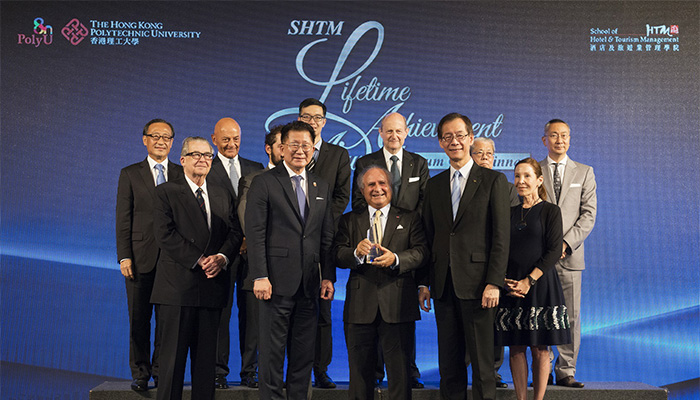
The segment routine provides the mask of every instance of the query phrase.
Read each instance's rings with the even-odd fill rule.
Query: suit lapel
[[[569,158],[565,166],[564,178],[562,182],[562,187],[558,203],[561,204],[563,199],[565,198],[567,194],[574,179],[576,172],[576,164]]]
[[[179,168],[174,168],[175,164],[171,161],[169,159],[168,164],[168,181],[176,181],[182,178],[183,176],[181,172],[182,170]]]
[[[291,181],[291,179],[286,168],[282,164],[273,170],[276,174],[276,178],[277,178],[286,196],[288,201],[295,212],[298,219],[303,225],[303,219],[302,219],[295,193]],[[308,178],[308,172],[307,175]]]
[[[195,196],[186,181],[184,184],[180,184],[180,200],[185,210],[193,210],[193,212],[188,212],[187,214],[195,230],[197,237],[209,237],[209,228],[206,220],[203,216],[200,210],[199,205]],[[211,190],[208,191],[210,207],[213,207],[214,201],[211,195]],[[213,210],[209,210],[210,214]]]
[[[539,163],[541,167],[543,176],[543,184],[545,187],[547,197],[551,203],[555,203],[555,199],[553,187],[552,176],[552,172],[548,162],[547,158],[546,158]]]
[[[474,163],[472,166],[469,176],[466,183],[466,186],[461,197],[456,217],[454,221],[455,226],[460,220],[468,207],[469,202],[470,202],[481,183],[482,179],[482,172],[481,167]]]
[[[320,212],[320,208],[317,204],[317,198],[319,191],[317,184],[317,180],[315,176],[307,170],[307,178],[308,182],[307,187],[307,199],[309,207],[309,214],[307,217],[307,223],[311,221]],[[330,201],[330,199],[325,199],[326,202]]]
[[[403,156],[401,172],[401,184],[398,196],[393,204],[399,204],[405,195],[407,187],[408,189],[409,179],[412,175],[413,165],[414,161],[412,156],[408,152],[404,150],[403,152]]]
[[[234,199],[236,199],[236,195],[233,189],[233,187],[230,179],[221,160],[217,155],[212,162],[211,173],[215,175],[218,181],[227,189]]]
[[[451,191],[450,182],[450,171],[449,169],[432,178],[436,180],[436,193],[431,195],[433,200],[436,205],[433,209],[439,211],[439,217],[434,217],[438,224],[443,223],[452,223]]]
[[[396,229],[398,227],[401,216],[396,208],[391,207],[389,213],[383,235],[382,240],[382,246],[387,247],[391,241],[391,240]]]
[[[144,182],[144,185],[151,196],[155,198],[155,185],[152,174],[150,170],[150,166],[147,159],[142,162],[141,161],[140,175]]]

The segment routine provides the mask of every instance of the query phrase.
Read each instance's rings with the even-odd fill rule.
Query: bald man
[[[407,151],[403,149],[404,144],[408,131],[405,117],[398,113],[391,113],[383,118],[379,130],[383,143],[383,148],[376,152],[364,156],[358,159],[355,168],[352,207],[356,212],[367,208],[367,204],[361,190],[361,182],[357,175],[371,165],[385,166],[392,173],[392,181],[391,185],[393,194],[391,201],[392,205],[408,211],[422,212],[423,195],[427,182],[430,177],[427,162],[422,156]],[[408,347],[411,353],[406,355],[409,362],[409,375],[411,387],[417,389],[423,388],[424,384],[420,377],[420,372],[415,361],[416,356],[415,347],[415,333],[410,337],[412,341]],[[384,380],[384,363],[382,349],[379,347],[377,357],[378,362],[375,375],[377,387]],[[415,332],[415,322],[411,322],[412,327]]]
[[[245,311],[250,291],[243,290],[243,281],[247,273],[247,257],[239,254],[231,263],[231,289],[227,303],[222,312],[217,339],[216,374],[216,389],[225,389],[229,387],[227,377],[229,371],[230,335],[229,330],[233,301],[233,289],[236,285],[237,304],[239,311],[239,337],[241,357],[241,370],[240,375],[242,385],[254,388],[258,386],[257,373],[257,346],[249,344],[258,342],[252,333],[258,329],[250,329],[250,325],[257,328],[257,315],[247,315]],[[207,183],[225,188],[231,195],[234,201],[233,208],[237,207],[239,197],[237,192],[240,178],[263,168],[262,164],[239,156],[241,140],[241,127],[234,119],[226,117],[219,120],[214,127],[214,132],[211,136],[212,141],[218,150],[217,156],[213,159],[210,172],[207,178]]]

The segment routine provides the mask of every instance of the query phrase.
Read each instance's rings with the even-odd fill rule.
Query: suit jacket
[[[253,172],[242,177],[239,181],[239,186],[238,190],[239,196],[237,208],[237,211],[241,227],[245,235],[245,214],[247,203],[247,194],[254,178],[264,172],[270,169],[267,167],[264,169],[257,170]]]
[[[210,172],[207,177],[207,183],[214,184],[226,188],[234,200],[234,205],[238,203],[238,197],[235,192],[228,174],[219,156],[217,156],[212,160],[212,164]],[[261,163],[246,159],[238,155],[241,171],[241,178],[253,172],[264,169]]]
[[[352,211],[342,216],[334,242],[334,253],[338,267],[351,269],[346,288],[346,297],[344,309],[344,319],[345,323],[367,324],[372,323],[380,310],[383,321],[390,323],[410,322],[420,319],[417,291],[417,286],[412,272],[422,267],[428,251],[420,215],[416,212],[403,210],[392,206],[389,212],[381,245],[397,254],[400,265],[395,269],[377,267],[367,263],[358,265],[354,255],[357,244],[367,237],[367,232],[370,227],[368,207],[363,210]]]
[[[333,218],[336,223],[342,214],[344,213],[350,199],[351,187],[350,177],[351,173],[349,154],[345,148],[323,141],[316,163],[314,170],[314,174],[319,177],[329,185],[331,193],[332,203],[332,212]]]
[[[558,261],[557,265],[568,270],[585,270],[584,249],[584,242],[594,227],[597,210],[596,182],[593,167],[575,162],[569,158],[565,167],[562,187],[558,204],[561,210],[563,224],[564,240],[570,247],[567,251],[570,255]],[[555,198],[554,194],[551,169],[547,164],[547,157],[539,163],[543,171],[544,185],[547,193],[548,201],[553,202]]]
[[[398,196],[392,196],[392,205],[408,210],[422,212],[422,206],[424,198],[424,193],[426,185],[430,177],[427,162],[422,156],[404,150],[401,171],[401,184]],[[382,149],[378,151],[364,156],[358,159],[355,165],[355,170],[353,180],[353,185],[352,206],[353,210],[360,210],[368,205],[367,204],[360,190],[360,182],[358,182],[358,175],[367,167],[371,165],[378,165],[383,167],[387,167]]]
[[[331,210],[331,192],[328,184],[311,173],[307,171],[307,199],[309,208],[306,221],[302,219],[294,190],[287,169],[281,165],[257,176],[253,181],[247,195],[246,219],[246,235],[249,266],[252,279],[267,277],[271,281],[273,295],[293,296],[301,285],[307,298],[318,298],[321,278],[335,281],[335,270],[331,261],[331,250],[334,228]]]
[[[486,283],[502,287],[504,283],[509,249],[510,229],[510,210],[507,180],[503,174],[474,164],[469,175],[454,222],[452,216],[450,174],[449,168],[429,180],[426,191],[423,215],[426,233],[432,252],[429,268],[431,291],[434,298],[442,298],[449,267],[455,292],[458,298],[468,300],[481,299]]]
[[[232,262],[238,253],[242,239],[242,234],[230,194],[224,189],[215,185],[207,185],[210,206],[211,228],[207,227],[207,221],[202,215],[196,198],[185,179],[178,182],[169,182],[158,186],[156,190],[157,201],[154,213],[154,229],[156,241],[162,250],[162,254],[158,264],[154,286],[151,298],[152,303],[180,306],[222,308],[226,305],[230,286],[230,267],[222,271],[214,278],[208,279],[197,261],[200,257],[223,253]]]
[[[121,170],[118,183],[116,207],[116,229],[117,257],[118,261],[127,258],[132,259],[132,267],[135,273],[147,273],[153,270],[159,258],[160,250],[155,241],[153,230],[153,210],[156,199],[155,194],[156,188],[147,158],[141,162],[127,166]],[[168,181],[172,182],[185,179],[182,166],[168,162]]]

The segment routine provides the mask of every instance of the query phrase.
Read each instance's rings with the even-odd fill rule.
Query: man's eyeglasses
[[[157,142],[161,140],[159,139],[162,139],[167,142],[173,139],[173,136],[171,135],[150,134],[144,134],[144,136],[147,136],[151,138],[155,141]]]
[[[288,146],[292,152],[296,152],[301,148],[304,153],[308,153],[314,146],[310,144],[304,143],[306,144],[293,143],[289,143],[285,145]]]
[[[463,134],[451,135],[453,134],[447,134],[442,136],[441,140],[446,143],[451,143],[455,138],[459,141],[461,142],[465,140],[469,135]]]
[[[559,139],[564,140],[568,140],[570,136],[569,134],[559,134],[553,133],[555,134],[551,134],[547,135],[548,138],[552,140],[557,140]]]
[[[313,119],[315,122],[320,123],[325,119],[325,117],[321,115],[315,115],[303,114],[305,115],[300,115],[300,119],[301,121],[309,123]]]
[[[472,153],[473,156],[478,157],[480,158],[485,156],[488,158],[492,158],[494,157],[494,153],[490,151],[485,152],[482,150]]]
[[[185,156],[189,156],[193,158],[193,159],[197,161],[204,157],[205,160],[212,160],[215,154],[211,153],[191,152],[186,154],[185,155]]]

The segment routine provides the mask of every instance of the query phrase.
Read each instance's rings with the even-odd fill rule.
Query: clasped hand
[[[372,244],[368,239],[364,239],[360,242],[359,242],[356,248],[356,253],[359,258],[366,257],[370,252],[375,245],[381,254],[380,256],[375,258],[370,264],[380,267],[390,267],[394,265],[396,261],[395,254],[390,250],[384,247],[379,244]]]
[[[505,279],[507,295],[514,297],[524,298],[529,291],[531,287],[528,280],[525,279],[518,281],[511,279]]]

